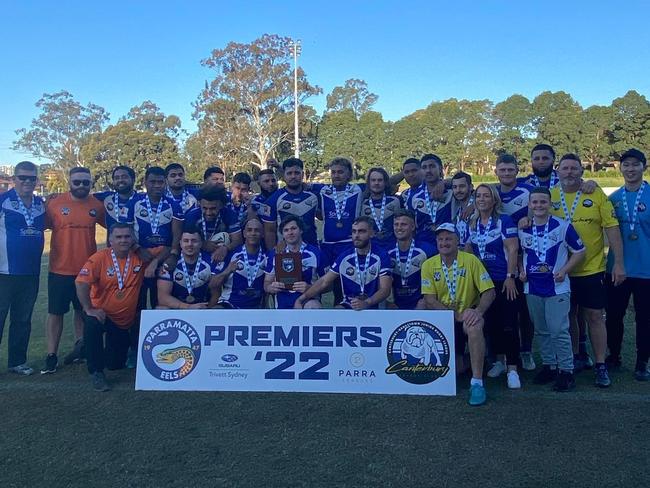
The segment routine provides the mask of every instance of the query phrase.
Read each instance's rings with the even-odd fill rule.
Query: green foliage
[[[158,135],[165,135],[175,140],[180,135],[181,129],[181,122],[179,117],[175,115],[166,116],[159,108],[156,104],[148,99],[139,105],[130,109],[126,116],[121,118],[119,122],[127,122],[139,131],[148,132]]]
[[[337,112],[348,109],[352,110],[358,120],[362,115],[371,110],[379,98],[376,94],[369,92],[367,84],[364,80],[356,79],[350,79],[346,81],[344,86],[336,86],[327,97],[327,111]]]

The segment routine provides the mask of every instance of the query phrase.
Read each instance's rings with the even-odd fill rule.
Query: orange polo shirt
[[[145,268],[143,261],[133,252],[129,252],[130,258],[129,268],[124,281],[124,287],[120,293],[117,276],[115,271],[110,247],[99,251],[91,256],[81,269],[75,282],[91,284],[90,297],[93,308],[104,310],[108,318],[121,328],[129,328],[134,322],[136,317],[138,300],[141,285],[143,281]],[[117,258],[120,274],[124,274],[124,269],[127,259]]]
[[[46,227],[52,229],[49,259],[49,270],[54,273],[71,276],[76,276],[88,258],[97,251],[95,236],[95,227],[98,223],[103,226],[105,221],[105,210],[103,204],[95,198],[90,196],[84,200],[74,200],[69,192],[51,198],[47,203],[46,210]]]

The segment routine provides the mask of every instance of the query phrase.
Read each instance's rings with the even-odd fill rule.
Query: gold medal
[[[192,295],[188,295],[185,300],[187,304],[188,303],[191,304],[195,302],[195,297]]]
[[[116,297],[121,300],[122,299],[124,298],[124,292],[121,290],[120,290],[116,293]]]
[[[336,227],[339,228],[343,228],[343,222],[339,220],[338,222],[337,220]]]

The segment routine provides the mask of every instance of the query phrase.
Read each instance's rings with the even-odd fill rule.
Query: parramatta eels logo
[[[199,335],[192,325],[180,319],[168,319],[155,324],[147,333],[142,344],[142,356],[145,367],[152,376],[163,381],[178,381],[190,374],[196,367],[200,358],[201,346]]]
[[[451,357],[449,344],[444,334],[436,327],[430,323],[418,320],[414,320],[402,324],[393,332],[387,344],[387,357],[389,365],[386,369],[386,374],[395,374],[404,381],[414,384],[428,384],[449,373],[449,362]]]

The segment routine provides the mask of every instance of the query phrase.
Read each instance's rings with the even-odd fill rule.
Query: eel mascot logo
[[[449,362],[452,358],[448,341],[444,334],[435,326],[427,322],[416,320],[403,323],[393,332],[387,344],[387,357],[389,365],[386,369],[386,374],[395,374],[404,381],[414,384],[428,384],[444,376],[450,371]]]
[[[187,322],[177,319],[169,319],[160,322],[153,326],[145,336],[142,347],[142,357],[145,367],[152,376],[163,381],[178,381],[189,375],[196,367],[200,358],[201,344],[197,331]]]

